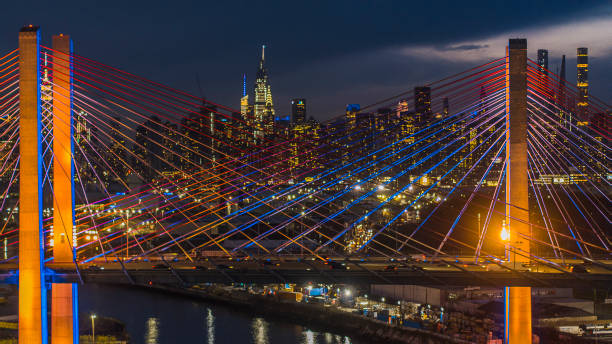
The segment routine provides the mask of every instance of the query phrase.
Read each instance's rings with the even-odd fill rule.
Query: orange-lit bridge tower
[[[63,264],[70,265],[75,264],[75,246],[74,219],[74,183],[72,105],[72,41],[68,35],[54,35],[52,39],[53,85],[53,120],[53,201],[54,207],[53,218],[54,234],[53,259],[56,264]],[[51,292],[51,332],[52,344],[68,344],[78,342],[78,306],[77,285],[73,283],[52,283]]]
[[[527,146],[527,39],[509,39],[507,61],[506,115],[507,137],[506,151],[507,157],[506,186],[506,218],[509,225],[509,234],[510,248],[508,255],[510,261],[522,263],[530,261],[530,243],[525,237],[531,237],[529,221]],[[504,294],[505,344],[526,344],[532,342],[531,294],[531,287],[505,287]]]
[[[19,292],[18,337],[19,344],[28,344],[47,343],[47,326],[46,291],[43,264],[44,253],[42,225],[42,166],[40,92],[40,61],[39,56],[40,48],[40,33],[38,27],[29,26],[23,28],[19,33],[19,106],[20,114],[19,123],[20,149],[19,174]]]
[[[48,343],[46,287],[43,263],[44,253],[42,222],[42,176],[40,72],[40,32],[38,27],[26,26],[19,32],[19,63],[20,73],[19,90],[20,112],[20,142],[19,257],[19,309],[18,340],[20,344]],[[74,264],[73,215],[74,210],[73,189],[73,176],[72,103],[72,65],[71,61],[72,43],[68,36],[61,35],[53,37],[53,121],[53,190],[54,262],[62,264]],[[78,343],[77,300],[77,286],[72,283],[51,283],[51,343],[56,344]]]

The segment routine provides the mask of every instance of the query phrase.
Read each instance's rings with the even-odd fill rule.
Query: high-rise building
[[[242,117],[246,122],[250,124],[249,108],[249,104],[248,95],[243,95],[240,100],[240,112]]]
[[[442,114],[445,119],[449,114],[449,99],[448,97],[444,97],[443,100],[443,109]]]
[[[396,115],[398,118],[409,111],[409,105],[407,100],[403,99],[399,101],[396,107]]]
[[[345,115],[347,123],[348,122],[354,122],[356,119],[356,115],[360,110],[360,104],[347,104],[346,109]]]
[[[246,80],[246,74],[243,74],[242,95],[240,102],[240,115],[242,119],[246,125],[243,132],[240,133],[241,138],[247,141],[252,140],[252,137],[245,137],[247,136],[251,136],[254,125],[253,116],[253,106],[249,102],[249,97],[247,93]]]
[[[345,117],[345,130],[351,131],[355,129],[356,127],[356,122],[357,114],[359,113],[360,109],[360,104],[347,104],[346,108]]]
[[[44,138],[42,143],[44,152],[42,157],[44,166],[49,166],[49,175],[53,175],[53,151],[52,147],[53,121],[53,85],[51,77],[53,73],[50,65],[48,53],[43,53],[42,78],[40,85],[40,91],[41,127],[41,136]],[[53,199],[51,196],[50,184],[45,183],[43,187],[43,207],[51,206],[53,203]]]
[[[292,105],[292,122],[296,124],[301,124],[305,122],[306,122],[307,115],[306,108],[306,99],[300,98],[296,98],[298,99],[292,99],[291,103]]]
[[[91,131],[88,125],[88,118],[87,120],[88,114],[82,110],[77,113],[76,119],[75,142],[78,143],[83,144],[82,140],[85,140],[87,142],[91,142]]]
[[[414,88],[415,109],[415,113],[422,115],[427,115],[431,113],[431,88],[426,86],[419,87]]]
[[[546,88],[548,77],[548,50],[544,49],[538,49],[537,54],[538,76],[539,82],[542,86]]]
[[[49,73],[49,57],[45,51],[43,61],[43,72],[40,89],[41,103],[41,113],[42,129],[41,133],[43,137],[47,138],[48,134],[52,131],[53,113],[53,85]],[[48,141],[51,142],[52,140],[48,139],[44,141]],[[51,153],[52,149],[47,151]]]
[[[582,47],[577,49],[577,86],[579,93],[579,97],[577,105],[578,107],[578,111],[584,114],[586,113],[586,108],[588,105],[588,48]]]
[[[600,141],[605,141],[604,135],[612,131],[612,111],[608,111],[606,112],[601,112],[593,114],[590,124],[593,130],[595,138]]]
[[[561,80],[564,81],[566,80],[566,56],[564,55],[562,55],[562,59],[561,64],[559,75]]]
[[[288,114],[287,116],[275,116],[274,122],[275,124],[275,133],[277,134],[284,135],[284,133],[291,123],[291,118]]]
[[[538,49],[537,54],[537,63],[539,67],[539,72],[544,75],[548,75],[548,50],[544,49]]]
[[[486,90],[484,86],[481,86],[480,88],[479,103],[479,107],[478,111],[480,114],[484,114],[486,111],[486,99],[487,95]]]
[[[275,113],[272,96],[268,73],[265,64],[265,45],[263,45],[261,58],[256,76],[254,95],[254,113],[255,137],[260,138],[267,134],[273,134]]]
[[[565,89],[566,75],[566,59],[565,55],[562,55],[561,65],[559,73],[560,80],[558,88],[558,96],[557,103],[559,104],[559,108],[562,109],[566,107],[568,105],[566,104],[567,100],[565,94],[566,93]],[[566,113],[561,109],[559,112],[559,123],[561,126],[565,126],[571,130],[571,125],[568,123],[571,123],[571,113]]]

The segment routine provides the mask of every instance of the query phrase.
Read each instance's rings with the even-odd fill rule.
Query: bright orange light
[[[501,236],[501,240],[504,241],[509,241],[510,239],[510,233],[505,222],[502,225]]]

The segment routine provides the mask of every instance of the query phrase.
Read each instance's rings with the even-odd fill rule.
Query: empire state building
[[[263,45],[261,58],[258,71],[257,70],[254,92],[254,111],[255,137],[259,138],[273,133],[275,111],[274,111],[272,95],[269,80],[268,73],[265,67],[265,45]]]

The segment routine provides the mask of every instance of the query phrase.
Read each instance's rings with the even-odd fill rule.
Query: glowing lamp
[[[508,229],[506,224],[505,221],[504,222],[502,225],[501,236],[501,240],[504,241],[509,241],[510,239],[510,234],[509,229]]]

